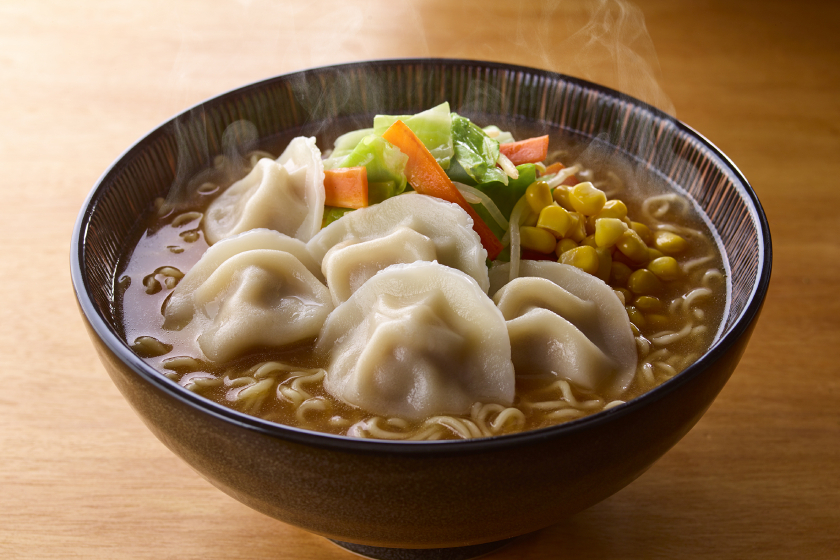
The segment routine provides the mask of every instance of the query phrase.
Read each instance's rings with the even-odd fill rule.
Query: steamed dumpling
[[[329,250],[322,261],[322,270],[332,295],[334,304],[338,305],[349,298],[361,285],[379,271],[393,264],[408,263],[419,261],[433,261],[436,257],[435,245],[429,238],[407,227],[399,227],[391,233],[383,237],[361,242],[350,240],[340,243]]]
[[[204,222],[205,237],[210,245],[224,238],[255,228],[265,228],[272,229],[307,242],[321,227],[325,197],[323,163],[314,138],[297,137],[291,141],[286,149],[276,161],[266,158],[260,159],[248,175],[232,185],[209,205]]]
[[[193,301],[209,322],[197,339],[202,352],[212,360],[221,362],[229,360],[261,347],[286,347],[315,337],[332,308],[328,290],[290,253],[270,250],[255,250],[241,253],[227,260],[195,291]]]
[[[418,421],[435,415],[466,413],[474,402],[492,402],[509,406],[513,403],[515,380],[506,326],[502,315],[475,280],[462,272],[436,263],[416,262],[411,264],[393,265],[374,275],[329,316],[319,336],[316,353],[329,358],[324,389],[337,398],[375,414]]]
[[[322,268],[331,288],[336,285],[336,302],[342,301],[356,288],[378,271],[390,265],[425,260],[435,260],[444,265],[463,271],[474,279],[486,294],[490,284],[486,264],[487,253],[473,227],[473,222],[469,215],[457,205],[430,196],[409,193],[393,197],[373,206],[356,210],[345,215],[322,230],[309,241],[307,246],[313,257],[322,262]],[[403,251],[387,249],[390,243],[397,243]]]
[[[491,272],[491,284],[498,289],[493,298],[506,319],[517,376],[522,378],[555,376],[568,380],[582,389],[614,398],[627,388],[634,376],[637,362],[636,346],[626,311],[610,287],[597,278],[572,266],[551,262],[523,261],[520,266],[520,277],[505,284],[508,264],[496,267]]]
[[[303,262],[311,259],[305,251],[299,252],[303,243],[274,232],[261,230],[226,240],[209,249],[183,279],[173,292],[164,310],[164,328],[174,331],[173,336],[182,338],[187,345],[194,341],[202,353],[210,360],[221,362],[233,359],[259,348],[284,348],[315,339],[333,306],[328,289]]]
[[[282,251],[292,254],[314,276],[321,282],[323,278],[318,265],[307,250],[306,245],[301,241],[275,231],[266,229],[255,229],[223,240],[207,249],[198,262],[187,272],[169,298],[164,311],[164,328],[170,330],[179,330],[192,320],[195,309],[193,298],[195,290],[225,261],[240,253],[251,250],[266,249]]]

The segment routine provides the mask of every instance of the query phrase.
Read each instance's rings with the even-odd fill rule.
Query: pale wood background
[[[560,524],[520,540],[492,558],[840,558],[840,387],[837,348],[840,343],[840,33],[840,12],[834,2],[646,1],[598,15],[598,2],[428,1],[362,1],[351,6],[323,1],[62,1],[4,0],[0,5],[0,358],[0,558],[157,558],[342,559],[351,556],[322,539],[255,513],[210,486],[155,439],[124,402],[100,366],[78,316],[68,274],[69,241],[76,216],[95,179],[127,146],[169,116],[204,98],[257,79],[315,65],[374,58],[441,56],[489,59],[555,69],[620,88],[672,111],[723,149],[744,172],[761,198],[771,223],[775,255],[773,281],[761,321],[739,368],[709,411],[688,436],[636,482],[608,500]]]

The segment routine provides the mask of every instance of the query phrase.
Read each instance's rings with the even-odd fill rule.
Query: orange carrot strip
[[[408,180],[417,193],[436,197],[459,205],[470,215],[473,221],[473,228],[478,235],[491,260],[495,259],[503,248],[500,242],[487,225],[464,198],[426,147],[408,127],[402,121],[398,120],[381,136],[409,157],[404,171]]]
[[[325,205],[330,206],[356,209],[368,206],[368,184],[366,167],[341,168],[330,170],[325,170],[324,186],[325,190]]]
[[[547,175],[556,173],[565,168],[563,164],[559,162],[555,162],[547,166],[545,171],[542,175]]]
[[[547,156],[549,138],[546,134],[545,136],[529,138],[521,141],[500,144],[499,148],[502,154],[506,156],[514,165],[518,165],[526,163],[537,163],[545,160]]]

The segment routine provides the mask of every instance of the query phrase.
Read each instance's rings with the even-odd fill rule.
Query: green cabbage
[[[379,136],[370,134],[360,140],[355,147],[336,167],[343,168],[364,166],[367,170],[368,190],[368,198],[369,204],[379,203],[388,198],[401,193],[405,190],[407,181],[404,172],[408,157],[397,148]]]
[[[337,220],[347,213],[352,211],[355,209],[328,206],[325,206],[322,221],[322,228],[328,225]]]
[[[373,128],[368,128],[351,131],[340,136],[335,140],[333,149],[329,157],[324,160],[324,165],[325,169],[332,169],[343,166],[339,165],[353,150],[364,137],[373,134]]]
[[[452,135],[456,160],[469,177],[478,184],[489,182],[500,182],[506,185],[508,181],[508,177],[505,172],[496,166],[496,162],[499,156],[499,142],[491,138],[479,127],[466,118],[453,113],[451,117],[452,125]]]
[[[513,136],[510,132],[506,131],[502,131],[498,126],[494,125],[490,125],[482,128],[487,135],[494,139],[501,144],[513,142],[515,141]]]
[[[448,101],[437,106],[414,115],[393,116],[389,115],[375,115],[374,120],[374,133],[381,136],[395,121],[400,120],[412,130],[436,159],[443,169],[447,169],[454,153],[452,134],[452,123]]]

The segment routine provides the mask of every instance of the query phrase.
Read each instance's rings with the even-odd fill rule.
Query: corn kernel
[[[629,278],[633,271],[626,264],[613,260],[610,275],[610,284],[616,287],[625,287]]]
[[[614,290],[614,292],[621,303],[623,305],[627,304],[626,303],[625,297],[623,293],[619,290]]]
[[[614,218],[601,218],[596,221],[595,240],[599,247],[608,247],[613,246],[625,231],[627,231],[627,227],[620,219]]]
[[[627,216],[627,207],[621,200],[613,199],[606,202],[603,207],[594,217],[598,219],[603,218],[615,218],[621,220]]]
[[[621,293],[623,298],[624,298],[625,303],[629,302],[633,299],[633,295],[632,294],[628,289],[624,288],[614,288],[614,291]]]
[[[527,210],[521,220],[521,225],[531,227],[536,227],[538,220],[538,215],[528,209]]]
[[[648,260],[651,261],[664,256],[662,252],[657,249],[650,247],[648,249]]]
[[[587,246],[581,246],[565,252],[560,256],[559,262],[574,266],[590,274],[597,274],[599,266],[599,261],[597,253],[593,247]]]
[[[631,305],[625,306],[627,312],[631,323],[640,329],[645,327],[646,323],[644,315],[635,307]]]
[[[523,248],[530,249],[542,253],[552,253],[555,249],[556,243],[556,239],[551,233],[544,229],[536,227],[522,226],[520,229],[520,242]]]
[[[622,253],[633,261],[640,263],[646,262],[648,257],[648,249],[646,245],[635,230],[630,229],[622,233],[615,245]]]
[[[633,230],[637,232],[642,240],[648,245],[653,242],[653,236],[648,226],[642,223],[634,221],[631,221],[630,226]]]
[[[580,245],[584,245],[589,246],[595,248],[597,248],[597,246],[594,235],[587,235],[580,243]]]
[[[565,238],[558,241],[555,250],[555,254],[559,257],[566,252],[579,246],[573,239]]]
[[[629,258],[614,245],[611,249],[613,250],[613,258],[614,262],[620,262],[628,266],[631,270],[635,270],[641,267],[645,264],[644,262],[640,263]]]
[[[556,203],[570,212],[574,210],[569,197],[570,193],[570,187],[564,185],[560,185],[552,191],[552,197]]]
[[[661,282],[657,276],[647,269],[643,268],[633,272],[628,279],[628,288],[634,293],[638,295],[647,295],[654,294],[660,291],[662,287]]]
[[[558,238],[564,237],[571,227],[573,220],[569,212],[560,206],[554,205],[550,205],[542,209],[539,215],[536,226],[547,230]]]
[[[526,200],[531,209],[534,213],[539,214],[541,210],[547,206],[551,205],[553,199],[549,185],[543,181],[536,181],[527,187],[525,194]]]
[[[598,189],[590,182],[584,182],[576,185],[572,188],[569,197],[571,204],[576,211],[588,216],[596,214],[602,209],[606,202],[606,196],[604,192]]]
[[[684,238],[671,232],[665,231],[657,231],[654,237],[654,246],[665,254],[673,254],[681,252],[685,249],[687,244]]]
[[[585,216],[577,212],[573,212],[569,214],[574,217],[575,221],[566,235],[572,239],[579,243],[586,237],[585,222]]]
[[[673,257],[668,256],[664,256],[654,259],[649,263],[647,268],[663,281],[668,281],[677,279],[681,275],[681,270],[678,263]]]
[[[596,229],[596,221],[594,216],[588,216],[585,220],[585,230],[587,235],[591,235],[595,233]]]
[[[651,312],[660,310],[662,307],[662,303],[658,298],[651,296],[645,295],[636,297],[633,304],[639,309],[645,312]]]
[[[670,322],[667,316],[656,313],[651,314],[646,314],[645,317],[646,322],[654,329],[662,329],[668,327]]]
[[[596,251],[599,261],[599,265],[597,273],[595,275],[605,283],[609,281],[612,264],[612,259],[611,250],[608,248],[600,248],[596,247]]]

